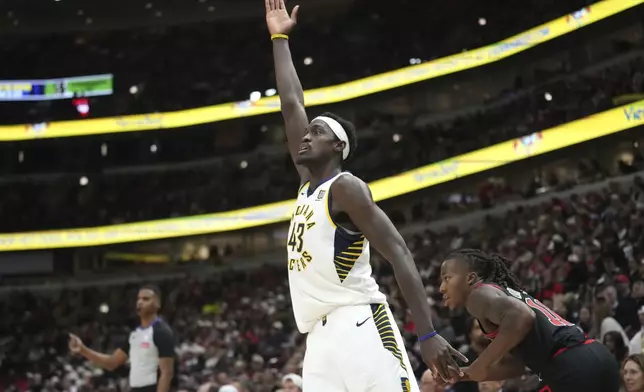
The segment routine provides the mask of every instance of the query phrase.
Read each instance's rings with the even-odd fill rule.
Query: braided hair
[[[519,291],[524,291],[519,280],[510,269],[511,261],[497,254],[488,254],[476,249],[462,249],[452,252],[445,259],[458,259],[466,262],[469,268],[485,281],[493,283],[505,288],[510,288]]]

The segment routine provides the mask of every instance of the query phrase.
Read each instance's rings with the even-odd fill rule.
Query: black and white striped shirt
[[[145,328],[139,327],[131,332],[129,338],[120,348],[123,351],[128,354],[130,363],[129,382],[132,392],[139,392],[156,391],[157,383],[160,375],[159,366],[159,362],[160,358],[175,358],[175,344],[173,332],[169,325],[158,317],[151,325]],[[176,376],[172,379],[175,385]]]

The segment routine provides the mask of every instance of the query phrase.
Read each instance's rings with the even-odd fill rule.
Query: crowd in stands
[[[90,176],[87,186],[79,186],[79,176],[71,176],[47,182],[6,183],[0,187],[20,191],[0,192],[0,230],[5,232],[88,226],[146,220],[231,210],[290,198],[298,180],[289,157],[283,152],[276,155],[253,154],[244,159],[247,166],[240,166],[241,160],[232,160],[186,169],[170,169],[162,171]],[[394,120],[380,119],[369,126],[379,130],[374,137],[359,142],[357,157],[347,168],[368,182],[500,142],[514,139],[612,107],[614,96],[641,92],[643,87],[642,58],[637,57],[588,74],[575,74],[560,78],[501,106],[492,108],[448,122],[399,127]],[[635,158],[640,163],[644,158],[638,153]],[[544,99],[545,93],[550,94],[551,100]],[[388,165],[381,165],[385,156]],[[220,184],[236,184],[227,187]]]
[[[258,19],[168,27],[155,27],[124,31],[78,32],[45,36],[5,37],[0,43],[0,57],[10,59],[0,71],[0,79],[10,80],[61,77],[109,73],[115,74],[117,99],[93,99],[93,115],[102,116],[174,110],[247,99],[252,91],[274,88],[271,51],[264,20]],[[493,43],[591,4],[590,0],[544,1],[533,0],[519,4],[501,2],[485,3],[469,0],[438,7],[428,2],[400,1],[393,8],[387,0],[353,2],[348,9],[313,12],[303,6],[300,16],[300,25],[291,42],[303,83],[308,88],[326,86],[375,74],[409,65],[411,57],[425,61]],[[4,123],[34,123],[59,119],[64,102],[51,105],[4,105],[1,118]],[[130,95],[130,86],[138,86],[138,94]],[[309,66],[302,66],[306,56],[313,60]],[[73,118],[73,110],[69,109],[61,114]],[[263,2],[258,0],[256,7],[263,8]]]
[[[512,269],[521,279],[526,289],[561,315],[580,326],[590,336],[605,343],[620,363],[629,354],[641,354],[644,307],[644,180],[637,176],[631,181],[614,182],[586,191],[548,198],[539,203],[523,204],[506,213],[492,211],[481,224],[469,229],[453,227],[443,231],[421,230],[407,236],[408,245],[413,253],[434,310],[434,324],[441,334],[473,359],[485,346],[486,342],[476,325],[462,311],[449,312],[441,306],[441,296],[437,289],[439,268],[443,256],[455,248],[476,247],[489,252],[497,252],[514,261]],[[304,338],[295,329],[290,307],[286,275],[281,263],[264,265],[259,268],[163,282],[163,314],[176,332],[181,391],[223,391],[252,392],[273,392],[279,390],[283,375],[301,371]],[[7,391],[102,391],[123,390],[123,372],[103,373],[68,353],[66,343],[68,332],[78,333],[87,344],[102,351],[111,350],[125,337],[135,321],[125,316],[132,314],[138,286],[101,286],[88,289],[63,291],[50,295],[16,292],[0,300],[0,309],[5,316],[0,321],[2,371],[0,389]],[[406,339],[414,373],[420,379],[425,370],[414,342],[414,326],[388,263],[375,255],[372,262],[377,280],[385,293]],[[504,391],[533,391],[536,383],[534,376],[518,380],[508,380],[503,387]],[[446,390],[454,392],[477,391],[475,384],[459,383]],[[432,380],[423,379],[423,386]]]
[[[421,230],[406,236],[434,310],[434,324],[441,334],[473,360],[487,344],[476,322],[460,311],[450,312],[442,307],[437,278],[442,256],[457,248],[474,247],[504,255],[531,294],[610,348],[617,362],[644,352],[644,179],[637,177],[626,185],[615,183],[586,192],[515,208],[507,213],[489,215],[481,225],[466,229],[452,227],[443,231]],[[177,109],[246,98],[248,92],[272,87],[270,48],[263,21],[234,26],[237,34],[228,34],[228,25],[202,25],[146,29],[135,32],[85,33],[47,37],[39,40],[14,38],[0,44],[0,52],[14,60],[0,71],[0,79],[15,79],[109,72],[119,74],[117,97],[101,110],[114,114]],[[304,337],[295,330],[283,263],[162,282],[162,313],[176,333],[181,391],[218,392],[276,392],[290,382],[298,386],[304,351]],[[248,158],[246,167],[239,163],[151,173],[90,176],[89,183],[80,187],[77,176],[44,183],[0,184],[0,232],[89,226],[221,211],[290,198],[298,182],[287,155]],[[318,17],[304,24],[292,42],[298,61],[309,55],[314,62],[299,72],[307,88],[337,83],[406,65],[412,56],[425,60],[486,44],[586,5],[588,1],[531,1],[530,13],[525,3],[511,2],[497,8],[481,1],[456,2],[436,10],[427,3],[408,0],[392,4],[383,1],[357,2],[363,9],[353,9],[331,22]],[[104,373],[67,351],[68,332],[77,333],[87,345],[104,352],[115,348],[135,325],[134,304],[138,285],[99,286],[48,293],[15,292],[0,297],[0,392],[127,391],[125,369]],[[502,141],[510,140],[610,108],[614,96],[642,92],[644,80],[642,58],[587,74],[562,78],[500,106],[452,121],[404,127],[382,118],[369,126],[388,130],[363,143],[358,159],[348,168],[368,181],[441,160]],[[428,379],[415,340],[415,328],[389,265],[377,255],[373,257],[374,273],[390,304],[405,338],[415,376],[422,381],[423,392],[459,392],[536,391],[536,376],[487,385],[460,383],[440,389]],[[497,189],[486,189],[470,204],[485,208],[495,207]],[[602,179],[606,173],[591,165],[580,172],[590,183]],[[12,119],[13,104],[0,107],[4,122]],[[446,21],[461,20],[460,27],[445,35]],[[644,170],[644,156],[636,151],[634,170]],[[34,111],[32,120],[41,121],[37,116],[55,114],[47,108]],[[429,214],[421,208],[415,215],[422,222]],[[131,85],[139,85],[139,94],[127,96]]]

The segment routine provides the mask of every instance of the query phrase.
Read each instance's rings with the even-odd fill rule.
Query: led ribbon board
[[[376,201],[382,201],[528,158],[629,129],[644,124],[644,100],[603,112],[527,136],[471,152],[370,183],[373,196]],[[280,202],[226,212],[195,216],[100,227],[5,234],[0,234],[0,251],[12,251],[105,245],[230,231],[260,226],[289,220],[296,200],[288,200]]]
[[[333,86],[304,91],[306,106],[316,106],[340,102],[428,80],[502,60],[536,46],[642,4],[644,0],[604,0],[491,45],[389,72]],[[67,137],[124,132],[129,132],[179,128],[277,112],[281,109],[279,97],[266,97],[255,102],[249,101],[235,102],[173,112],[148,114],[35,124],[0,126],[0,141],[27,140],[37,138]]]

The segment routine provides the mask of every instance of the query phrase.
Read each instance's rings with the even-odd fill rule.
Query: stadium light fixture
[[[551,101],[553,97],[552,96],[549,92],[546,92],[544,95],[545,100],[547,101]]]
[[[104,303],[100,305],[99,310],[101,313],[106,314],[109,312],[109,306],[105,303]]]
[[[103,157],[107,156],[108,152],[108,147],[106,143],[102,143],[101,148],[101,154]]]
[[[152,144],[150,147],[150,152],[152,153],[156,153],[158,150],[158,146],[156,144]]]
[[[269,97],[276,95],[277,92],[276,89],[273,88],[265,90],[265,94],[268,98]]]
[[[19,151],[18,156],[18,160],[20,163],[24,162],[24,156],[25,156],[23,151]]]
[[[253,91],[250,95],[250,101],[255,102],[260,100],[261,98],[261,93],[258,91]]]
[[[310,57],[305,57],[304,61],[304,65],[309,66],[307,65],[311,65],[313,63],[313,59]]]
[[[138,93],[139,89],[138,90],[138,86],[134,85],[132,86],[131,86],[129,90],[130,94],[134,95]]]
[[[394,133],[392,138],[394,143],[398,143],[401,139],[402,138],[400,134],[396,133]]]
[[[240,168],[242,169],[246,169],[248,166],[248,162],[246,160],[242,160],[240,163]]]
[[[82,176],[79,180],[79,184],[82,186],[86,186],[89,182],[89,180],[86,176]]]
[[[481,26],[485,26],[487,23],[487,19],[482,17],[478,19],[478,24]]]

